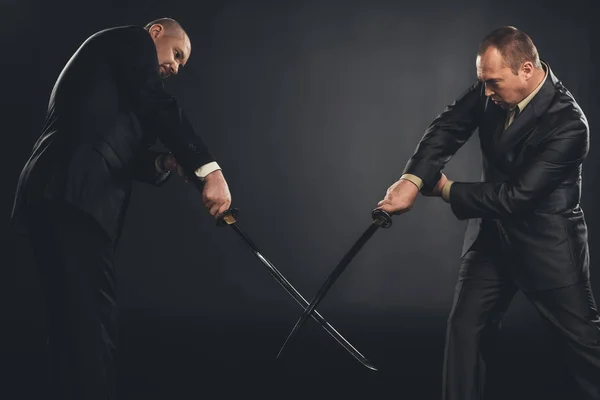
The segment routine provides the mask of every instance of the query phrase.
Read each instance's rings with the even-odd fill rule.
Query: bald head
[[[176,37],[187,36],[184,29],[182,27],[177,21],[171,18],[161,18],[150,22],[143,28],[150,32],[150,31],[154,25],[160,25],[165,30],[165,34]]]
[[[158,57],[160,75],[164,78],[177,74],[181,68],[185,66],[191,54],[191,42],[188,36],[180,24],[172,18],[160,18],[147,24],[144,28],[150,35],[155,44]]]

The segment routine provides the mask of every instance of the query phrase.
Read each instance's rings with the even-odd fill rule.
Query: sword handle
[[[392,224],[392,217],[386,211],[379,209],[374,209],[372,212],[372,216],[373,220],[378,222],[382,228],[389,228]]]
[[[236,222],[236,217],[239,213],[239,209],[235,208],[231,208],[221,214],[217,217],[216,222],[217,226],[223,226],[230,225]]]

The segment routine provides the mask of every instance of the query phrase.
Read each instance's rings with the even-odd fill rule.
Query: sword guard
[[[381,223],[381,227],[384,228],[389,228],[392,224],[392,217],[386,211],[379,209],[374,209],[372,212],[372,216],[373,220],[379,220]]]
[[[235,208],[230,208],[230,209],[224,212],[217,217],[217,221],[216,222],[217,226],[221,226],[230,225],[236,222],[236,217],[239,212],[239,209]]]

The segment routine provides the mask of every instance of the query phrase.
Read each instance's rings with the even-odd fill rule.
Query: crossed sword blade
[[[305,309],[302,315],[297,321],[295,325],[283,344],[277,356],[277,360],[281,358],[286,348],[291,344],[301,328],[306,322],[309,316],[314,316],[316,307],[324,297],[333,284],[342,273],[349,263],[371,237],[380,227],[389,228],[392,224],[392,218],[388,213],[380,209],[376,209],[372,211],[373,221],[360,237],[345,255],[326,280],[310,303]]]
[[[338,332],[318,311],[313,311],[316,305],[310,307],[309,303],[277,269],[260,251],[240,227],[236,220],[239,209],[232,208],[222,214],[217,219],[217,226],[230,226],[246,243],[257,257],[267,268],[270,273],[288,293],[292,297],[306,310],[310,309],[310,315],[316,321],[348,352],[358,361],[366,367],[372,370],[377,371],[376,367]]]

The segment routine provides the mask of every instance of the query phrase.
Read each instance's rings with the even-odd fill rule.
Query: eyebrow
[[[488,83],[498,82],[504,80],[501,78],[491,78],[484,80],[480,78],[477,79],[481,82]]]

